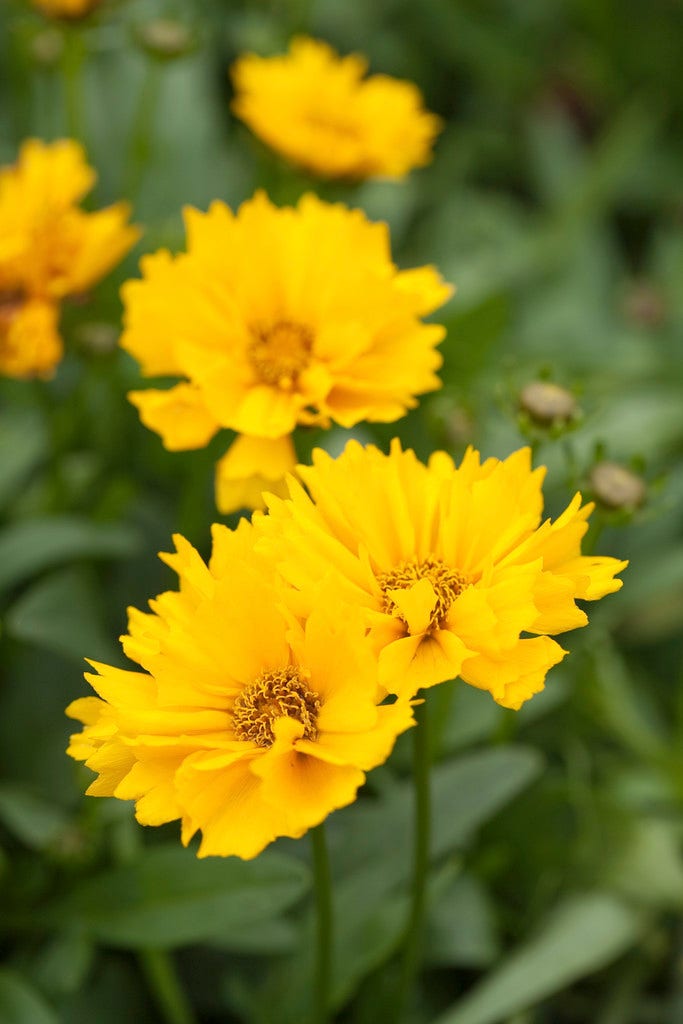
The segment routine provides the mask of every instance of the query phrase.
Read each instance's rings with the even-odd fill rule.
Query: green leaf
[[[632,830],[615,861],[605,875],[605,881],[634,901],[642,904],[674,910],[679,910],[683,905],[683,866],[680,849],[679,829],[669,821],[655,819],[634,820]]]
[[[222,944],[229,943],[233,949],[240,949],[240,931],[261,920],[267,921],[299,900],[308,888],[309,878],[307,867],[296,859],[268,850],[254,861],[244,862],[235,858],[197,859],[193,853],[174,845],[154,848],[129,865],[111,870],[84,882],[45,913],[46,921],[81,928],[104,944],[136,948],[170,948],[217,938]],[[248,936],[247,947],[253,950],[253,936]]]
[[[46,441],[43,423],[34,410],[14,408],[3,411],[0,415],[0,507],[5,506],[13,497],[35,467],[40,463],[46,452]]]
[[[23,978],[19,973],[7,968],[0,968],[0,1021],[4,1024],[59,1024],[58,1016],[43,999]]]
[[[6,616],[5,625],[8,634],[42,649],[77,659],[81,664],[85,656],[104,662],[116,662],[119,656],[118,650],[103,626],[100,608],[100,597],[89,575],[79,566],[59,570],[35,582],[12,606]]]
[[[515,1014],[534,1006],[543,999],[565,988],[581,977],[593,973],[610,963],[637,941],[647,923],[645,917],[613,896],[599,891],[567,898],[534,937],[519,948],[494,972],[487,977],[469,994],[436,1020],[433,1024],[493,1024],[509,1020]]]
[[[483,887],[474,876],[463,874],[456,878],[434,901],[430,908],[425,957],[427,963],[440,966],[452,965],[481,968],[489,966],[498,954],[498,943],[494,927],[494,913]]]
[[[4,529],[0,535],[0,593],[24,582],[32,576],[63,562],[83,558],[129,558],[138,550],[138,534],[130,527],[111,523],[101,524],[73,516],[65,516],[34,519],[12,524]]]
[[[0,786],[0,820],[5,827],[29,847],[41,849],[49,845],[61,834],[68,824],[67,817],[61,808],[25,787],[3,782]]]

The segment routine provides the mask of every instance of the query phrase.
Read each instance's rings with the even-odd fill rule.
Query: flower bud
[[[590,475],[590,481],[596,499],[605,507],[615,510],[625,510],[639,508],[643,503],[646,496],[646,486],[641,477],[625,467],[617,463],[608,461],[601,461],[594,466]]]
[[[538,425],[546,427],[565,424],[571,421],[575,416],[577,409],[576,401],[571,392],[551,382],[538,380],[529,383],[522,389],[519,399],[520,408]]]
[[[196,38],[190,28],[181,22],[168,18],[156,18],[138,26],[136,32],[138,41],[149,54],[163,60],[171,60],[182,56],[192,51],[196,43]]]

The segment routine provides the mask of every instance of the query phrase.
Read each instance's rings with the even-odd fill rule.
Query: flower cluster
[[[23,143],[17,164],[0,170],[0,374],[20,378],[50,376],[62,355],[62,341],[58,331],[59,303],[65,297],[83,292],[110,270],[134,244],[140,233],[126,222],[130,213],[126,203],[118,203],[98,212],[84,212],[78,202],[94,186],[95,174],[87,164],[82,148],[70,139],[47,145],[35,139]]]
[[[88,677],[99,696],[76,700],[67,711],[86,725],[72,740],[69,753],[99,774],[88,793],[136,800],[137,820],[150,825],[180,819],[185,844],[200,829],[203,835],[199,853],[253,857],[276,836],[298,836],[355,797],[366,771],[386,760],[397,736],[413,724],[412,702],[419,690],[457,676],[490,692],[501,705],[516,708],[543,687],[546,674],[566,653],[550,636],[587,624],[576,599],[595,600],[621,586],[615,575],[627,564],[612,558],[581,556],[580,543],[591,508],[577,495],[557,521],[542,520],[542,470],[531,470],[529,449],[483,463],[471,449],[458,467],[441,451],[425,466],[395,441],[389,455],[351,441],[337,460],[318,450],[312,467],[298,467],[309,493],[292,477],[288,499],[269,498],[270,510],[233,530],[215,525],[212,557],[207,567],[188,542],[176,537],[177,554],[164,557],[180,577],[180,591],[165,593],[151,603],[151,614],[131,610],[124,651],[146,671],[134,673],[96,664],[99,674]]]
[[[329,427],[332,422],[349,428],[362,421],[391,422],[416,405],[415,396],[439,387],[441,357],[435,348],[445,334],[443,327],[420,320],[450,297],[452,290],[431,266],[400,272],[392,262],[387,225],[368,221],[362,212],[305,195],[296,208],[276,208],[262,192],[233,212],[224,204],[216,201],[207,213],[186,209],[187,252],[174,257],[164,250],[142,260],[143,279],[124,285],[125,326],[120,344],[138,360],[145,376],[176,376],[182,381],[169,389],[147,389],[130,394],[145,424],[159,433],[169,451],[203,447],[220,428],[230,428],[240,435],[217,468],[217,502],[222,512],[260,505],[263,487],[274,489],[296,462],[291,434],[297,424]]]
[[[424,110],[420,90],[412,83],[377,74],[364,79],[368,63],[358,53],[340,58],[328,44],[305,37],[297,37],[292,41],[288,55],[265,58],[252,54],[243,55],[232,67],[232,77],[236,93],[232,109],[258,137],[291,162],[321,177],[330,178],[362,179],[380,177],[402,179],[410,170],[430,162],[433,143],[442,126],[441,118]]]

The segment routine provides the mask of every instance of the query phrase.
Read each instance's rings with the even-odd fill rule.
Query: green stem
[[[195,1019],[192,1009],[178,980],[171,955],[163,949],[145,949],[138,952],[139,961],[157,1005],[166,1024],[195,1024]]]
[[[70,25],[65,32],[62,62],[62,69],[65,109],[65,120],[69,136],[84,143],[84,112],[83,101],[84,97],[83,74],[83,68],[85,56],[85,47],[83,38],[79,28]]]
[[[137,110],[131,127],[129,151],[126,162],[126,172],[121,193],[131,201],[135,199],[142,183],[152,150],[153,132],[158,102],[161,90],[163,68],[160,60],[149,58],[145,73],[145,77],[140,90]]]
[[[311,831],[316,905],[316,950],[314,1024],[326,1024],[329,1018],[330,996],[332,973],[332,946],[333,924],[332,891],[330,867],[323,822]]]
[[[426,920],[427,900],[427,884],[430,848],[431,814],[430,769],[431,764],[428,710],[426,701],[415,708],[416,727],[413,731],[414,813],[412,898],[407,928],[403,943],[403,963],[397,991],[397,1011],[393,1019],[398,1022],[404,1018],[414,989],[420,964]]]
[[[195,1016],[179,980],[172,954],[165,949],[140,947],[135,951],[140,968],[145,978],[151,995],[159,1010],[165,1024],[197,1024]],[[112,845],[115,862],[124,866],[135,860],[141,848],[140,830],[134,820],[129,817],[120,819],[112,836]]]

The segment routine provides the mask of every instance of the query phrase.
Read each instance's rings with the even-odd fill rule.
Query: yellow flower
[[[253,552],[252,527],[244,520],[236,532],[215,525],[213,552],[208,567],[183,537],[176,537],[176,554],[162,556],[180,576],[180,591],[164,593],[151,603],[151,614],[131,610],[123,650],[145,670],[138,673],[95,664],[98,674],[86,676],[100,696],[77,699],[66,711],[86,727],[73,737],[68,752],[99,774],[88,790],[89,794],[136,800],[136,816],[142,824],[157,825],[180,818],[185,845],[199,829],[203,833],[199,854],[252,858],[278,836],[298,837],[337,808],[352,803],[367,771],[387,759],[397,735],[413,724],[411,705],[405,701],[379,707],[375,657],[366,642],[363,621],[333,603],[314,612],[302,628],[286,609],[286,591],[275,589],[272,569]]]
[[[216,465],[216,502],[218,509],[226,513],[240,508],[265,509],[264,490],[282,497],[287,495],[286,475],[296,470],[296,455],[292,441],[289,436],[275,440],[239,436]]]
[[[32,4],[48,17],[68,19],[78,19],[87,16],[101,4],[102,0],[31,0]]]
[[[63,347],[58,331],[58,311],[54,304],[40,300],[26,300],[20,294],[0,294],[0,375],[21,379],[51,376],[62,355]]]
[[[49,144],[33,139],[23,143],[17,164],[0,169],[0,226],[8,241],[5,247],[0,246],[0,290],[19,289],[31,296],[57,299],[84,291],[106,274],[128,251],[139,237],[139,229],[128,224],[129,206],[124,201],[95,212],[85,212],[76,205],[93,186],[97,176],[87,163],[81,146],[70,139]]]
[[[269,499],[270,515],[255,517],[262,550],[277,563],[279,571],[300,593],[300,613],[315,605],[321,580],[335,587],[339,600],[363,608],[379,659],[380,683],[390,692],[409,698],[419,689],[456,677],[490,692],[498,703],[515,709],[543,687],[547,671],[567,653],[549,636],[587,624],[587,617],[574,600],[595,600],[622,586],[613,576],[628,564],[609,557],[581,556],[580,545],[593,505],[582,506],[579,493],[556,521],[542,520],[544,467],[532,471],[528,447],[502,461],[492,458],[481,463],[478,453],[469,448],[459,468],[444,452],[434,453],[426,467],[394,440],[389,456],[351,441],[337,461],[321,450],[314,452],[313,467],[297,467],[311,497],[295,480],[290,481],[291,500]]]
[[[364,79],[368,63],[358,54],[341,57],[326,43],[299,36],[292,41],[288,55],[262,58],[254,54],[243,55],[233,66],[231,74],[236,92],[232,110],[259,138],[290,161],[321,177],[363,179],[375,177],[402,178],[413,168],[425,165],[431,160],[433,143],[442,126],[441,118],[424,110],[421,92],[413,83],[377,74]]]
[[[296,208],[275,208],[262,192],[233,212],[221,202],[214,203],[207,214],[191,209],[185,211],[189,251],[174,258],[165,250],[142,259],[143,280],[129,282],[122,288],[127,318],[121,345],[139,361],[144,375],[180,377],[182,382],[167,390],[148,389],[130,394],[145,424],[159,433],[168,450],[203,447],[222,426],[249,437],[281,442],[300,424],[328,427],[332,421],[349,428],[362,420],[391,422],[417,404],[415,396],[441,386],[436,372],[442,360],[435,348],[445,334],[444,328],[419,319],[446,301],[452,290],[431,266],[401,272],[392,264],[387,225],[369,222],[361,211],[329,204],[307,194]],[[243,475],[272,477],[272,458],[265,464],[253,463]]]

